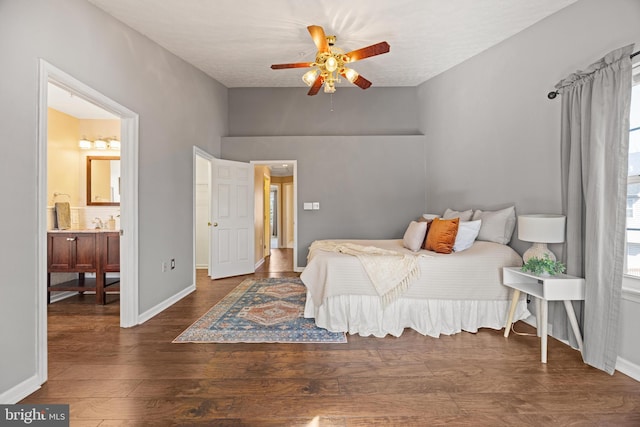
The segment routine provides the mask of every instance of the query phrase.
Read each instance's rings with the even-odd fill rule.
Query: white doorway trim
[[[293,204],[294,226],[293,262],[293,269],[297,272],[302,272],[303,268],[298,266],[298,230],[297,226],[298,222],[297,183],[297,160],[256,160],[249,163],[256,165],[280,165],[284,163],[291,164],[293,165]]]
[[[196,270],[197,266],[196,257],[196,253],[197,239],[196,230],[197,190],[197,158],[199,157],[205,159],[211,164],[215,158],[214,156],[199,147],[195,146],[193,148],[193,239],[193,284],[197,289]],[[211,194],[211,166],[208,180],[209,198]],[[208,276],[211,276],[211,266],[210,253],[208,259]],[[211,222],[211,200],[209,203],[209,216],[208,221]],[[210,235],[210,227],[208,231]],[[209,251],[211,245],[209,243]]]
[[[37,158],[38,175],[37,180],[37,227],[38,231],[37,250],[37,269],[36,312],[37,332],[36,355],[38,365],[37,374],[40,385],[47,380],[48,343],[47,338],[47,215],[47,149],[48,83],[52,82],[80,97],[120,117],[122,146],[121,155],[121,182],[122,186],[121,207],[121,240],[120,244],[121,262],[120,276],[124,285],[120,290],[120,327],[136,326],[139,322],[138,288],[138,119],[137,114],[107,97],[44,60],[40,58],[39,67],[38,119],[37,139],[38,141]]]

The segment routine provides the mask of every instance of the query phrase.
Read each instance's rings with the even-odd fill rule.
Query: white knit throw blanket
[[[352,243],[322,240],[313,242],[309,250],[309,261],[313,256],[313,251],[320,250],[342,253],[355,256],[360,260],[376,291],[381,298],[383,307],[392,302],[408,289],[410,284],[419,277],[420,272],[417,260],[418,256],[427,256],[422,254],[417,256],[371,246],[364,246]]]

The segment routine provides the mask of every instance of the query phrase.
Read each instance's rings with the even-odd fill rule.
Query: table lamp
[[[562,215],[544,214],[531,214],[529,215],[518,215],[518,238],[523,241],[533,242],[533,244],[523,255],[523,260],[525,263],[532,258],[544,258],[546,254],[551,260],[555,261],[556,257],[547,247],[547,243],[560,243],[564,242],[565,228],[566,217]]]

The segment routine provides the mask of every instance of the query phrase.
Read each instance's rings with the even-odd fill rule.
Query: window
[[[626,239],[627,245],[626,250],[627,254],[626,259],[626,274],[640,277],[640,64],[636,64],[633,74],[633,83],[631,103],[630,126],[629,153],[628,178],[627,189],[627,210]]]

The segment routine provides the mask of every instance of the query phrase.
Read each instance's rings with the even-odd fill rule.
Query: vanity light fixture
[[[120,150],[121,148],[121,144],[120,140],[119,140],[114,137],[108,140],[108,145],[111,150]]]
[[[119,151],[121,148],[121,141],[115,137],[109,138],[107,139],[99,138],[93,142],[87,139],[83,136],[79,141],[78,145],[80,149],[85,150],[95,149],[96,150],[105,150],[108,148],[115,151]]]
[[[83,138],[79,140],[79,148],[85,150],[91,149],[92,145],[91,141],[87,140],[83,135]]]
[[[106,150],[107,148],[107,142],[104,140],[100,138],[94,141],[94,148],[97,150]]]

